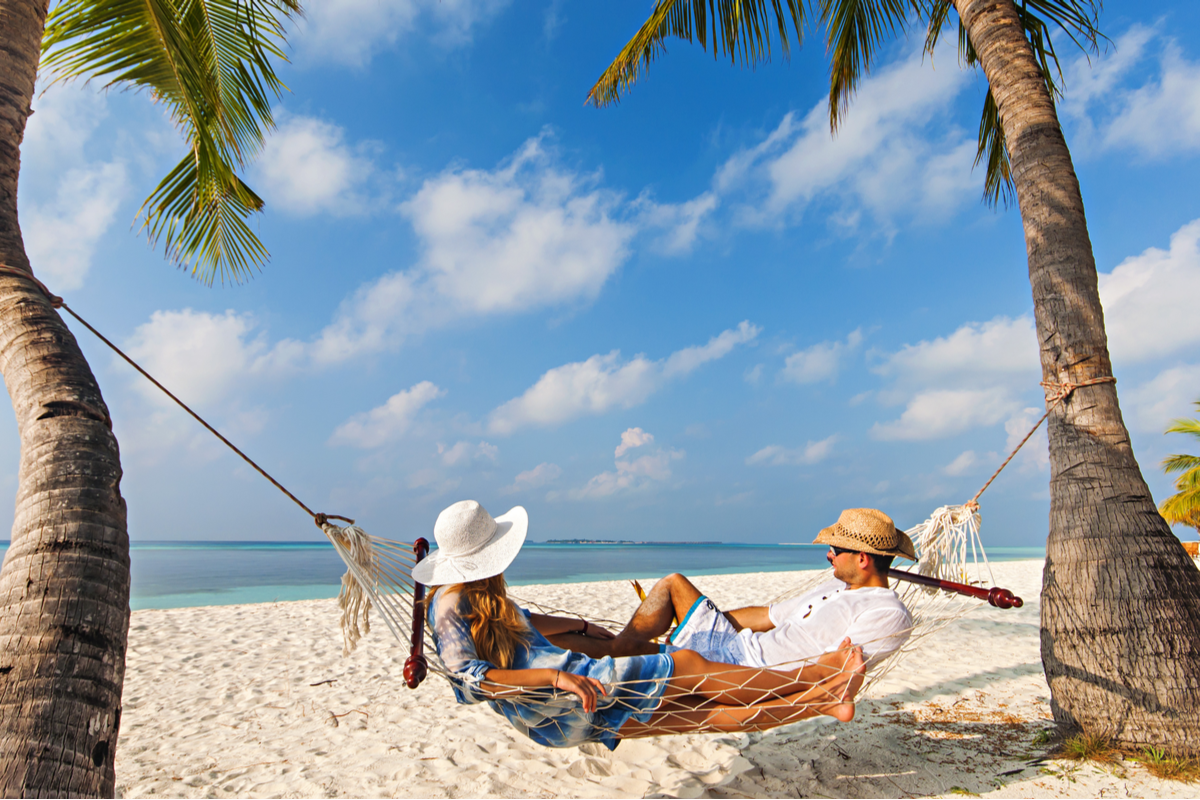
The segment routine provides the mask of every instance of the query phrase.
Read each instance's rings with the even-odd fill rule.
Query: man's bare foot
[[[843,640],[841,649],[825,655],[817,662],[826,666],[837,667],[837,672],[821,682],[820,687],[832,697],[836,698],[836,702],[816,706],[819,712],[844,722],[852,720],[855,714],[855,705],[854,700],[865,679],[865,660],[862,648],[851,643],[849,638]]]

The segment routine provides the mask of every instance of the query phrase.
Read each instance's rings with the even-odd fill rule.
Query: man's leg
[[[657,653],[659,648],[652,640],[666,633],[674,620],[682,621],[696,601],[701,597],[701,592],[682,574],[672,574],[658,581],[650,591],[625,628],[614,640],[595,639],[574,634],[564,634],[550,637],[553,644],[562,648],[584,653],[592,657],[645,655]]]
[[[616,638],[636,641],[647,642],[664,634],[669,630],[673,620],[682,622],[689,611],[702,594],[685,576],[676,573],[659,580],[647,595],[625,628]]]

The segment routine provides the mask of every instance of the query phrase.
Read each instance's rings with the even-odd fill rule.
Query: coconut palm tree
[[[960,53],[967,65],[982,68],[990,89],[985,100],[977,161],[986,161],[985,196],[992,200],[1015,196],[1023,221],[1043,377],[1050,388],[1079,386],[1049,414],[1051,511],[1042,596],[1042,657],[1057,722],[1128,744],[1152,744],[1186,753],[1200,749],[1200,579],[1157,510],[1133,454],[1118,404],[1097,285],[1097,274],[1078,182],[1055,109],[1057,62],[1050,35],[1053,25],[1087,50],[1096,47],[1099,0],[755,0],[658,0],[650,16],[598,80],[588,97],[599,106],[614,102],[663,53],[670,37],[694,41],[737,64],[754,65],[770,58],[773,36],[786,56],[790,35],[801,41],[810,13],[825,30],[831,61],[830,116],[834,130],[884,42],[919,23],[926,26],[926,49],[932,50],[953,13],[957,15]]]
[[[1169,524],[1185,524],[1195,527],[1200,533],[1200,457],[1189,455],[1172,455],[1162,461],[1162,468],[1167,474],[1182,473],[1176,480],[1175,485],[1177,492],[1162,503],[1158,509]],[[1200,439],[1200,418],[1195,419],[1177,419],[1166,429],[1164,433],[1184,433]],[[1200,411],[1200,400],[1193,403]]]
[[[0,575],[0,796],[113,796],[114,752],[119,726],[129,612],[129,553],[118,447],[100,389],[72,334],[32,277],[35,271],[25,252],[17,212],[20,147],[33,104],[40,59],[45,79],[95,79],[107,85],[145,90],[168,109],[188,146],[183,158],[150,195],[139,215],[151,240],[163,243],[170,258],[202,280],[240,279],[268,257],[245,221],[263,203],[238,177],[272,123],[270,105],[281,89],[271,61],[283,57],[284,19],[300,11],[296,0],[63,0],[48,14],[50,0],[0,0],[0,237],[0,367],[14,407],[21,443],[19,482],[11,541]]]

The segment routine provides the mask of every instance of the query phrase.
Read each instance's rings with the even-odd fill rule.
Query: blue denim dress
[[[606,694],[598,699],[596,712],[585,713],[576,695],[547,688],[527,689],[511,697],[490,698],[478,687],[488,671],[498,666],[478,658],[466,616],[470,611],[461,595],[439,589],[428,603],[428,621],[440,657],[449,672],[457,702],[467,704],[485,702],[531,740],[548,747],[572,747],[588,742],[600,742],[611,750],[620,742],[618,731],[629,718],[645,723],[660,703],[664,690],[674,671],[674,661],[666,654],[630,657],[594,659],[583,654],[557,648],[528,623],[530,612],[523,610],[531,635],[528,649],[519,648],[509,669],[554,669],[594,678],[606,687]]]

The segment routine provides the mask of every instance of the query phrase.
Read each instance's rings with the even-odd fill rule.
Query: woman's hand
[[[611,640],[616,638],[614,634],[606,628],[594,623],[586,622],[583,631],[583,635],[592,638],[606,640]]]
[[[584,711],[590,713],[596,711],[598,697],[606,694],[604,686],[597,680],[589,677],[577,675],[573,673],[556,670],[553,686],[557,690],[570,692],[578,696],[581,700]]]

